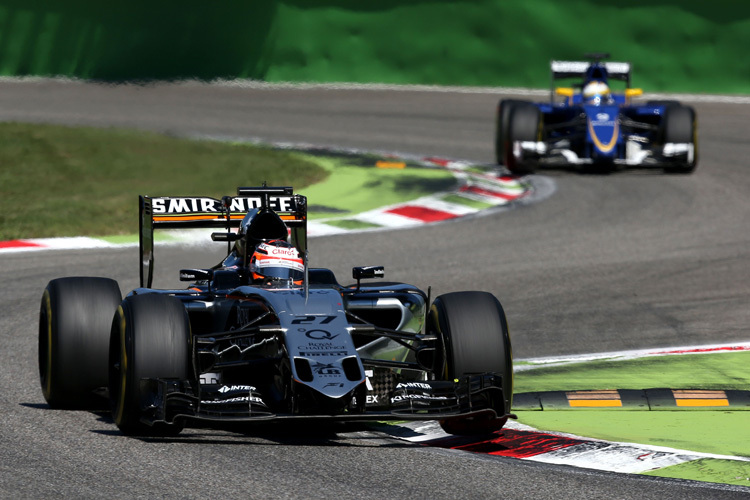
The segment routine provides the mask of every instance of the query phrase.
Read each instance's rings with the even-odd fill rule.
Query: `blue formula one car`
[[[563,167],[580,165],[607,170],[616,166],[655,167],[674,173],[691,173],[696,167],[698,158],[696,113],[693,108],[673,100],[647,101],[643,104],[632,103],[632,98],[642,95],[642,90],[630,86],[631,64],[624,62],[602,62],[609,54],[589,54],[590,61],[551,61],[552,81],[550,103],[539,103],[520,100],[503,99],[498,103],[495,145],[497,163],[505,165],[513,174],[522,175],[533,173],[537,167],[548,166]],[[582,80],[574,87],[555,87],[557,80],[576,77]],[[612,92],[609,85],[612,80],[624,81],[625,89],[621,92]]]

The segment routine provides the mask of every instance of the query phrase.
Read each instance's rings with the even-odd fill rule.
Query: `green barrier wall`
[[[750,2],[690,0],[527,0],[516,2],[505,0],[448,1],[432,0],[211,0],[103,2],[99,0],[0,0],[0,75],[59,75],[112,80],[198,78],[251,78],[272,81],[413,83],[420,84],[545,87],[549,86],[549,59],[580,59],[585,52],[609,51],[615,60],[628,60],[634,64],[633,84],[649,91],[725,93],[750,93],[750,60],[744,55],[750,45]]]

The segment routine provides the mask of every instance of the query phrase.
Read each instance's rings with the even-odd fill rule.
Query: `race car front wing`
[[[693,163],[695,155],[695,145],[691,143],[667,143],[660,146],[643,147],[639,140],[626,140],[626,158],[614,158],[611,162],[617,165],[638,166],[662,166],[677,162]],[[518,141],[513,144],[513,153],[518,160],[529,161],[534,161],[541,165],[555,166],[592,164],[597,161],[590,157],[581,157],[573,150],[567,147],[567,141],[561,141],[554,143],[548,143],[541,141]]]
[[[398,383],[386,398],[376,397],[373,402],[373,394],[367,394],[363,385],[358,397],[366,397],[369,404],[357,403],[357,394],[352,398],[352,402],[344,411],[332,414],[318,413],[275,412],[271,410],[255,387],[244,385],[236,386],[194,387],[189,381],[169,379],[142,379],[144,393],[151,396],[143,403],[142,422],[149,425],[160,423],[173,423],[182,419],[216,422],[254,422],[291,419],[320,419],[346,421],[426,420],[441,420],[459,417],[471,417],[486,416],[497,418],[516,417],[512,414],[499,414],[494,408],[505,407],[496,403],[505,400],[502,387],[502,376],[494,373],[484,373],[464,376],[454,381],[426,381]]]

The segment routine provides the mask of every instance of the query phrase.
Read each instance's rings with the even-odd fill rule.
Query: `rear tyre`
[[[667,107],[662,122],[662,135],[664,143],[692,143],[694,146],[694,153],[692,159],[668,164],[664,166],[664,171],[668,173],[688,174],[693,172],[697,165],[698,156],[697,141],[697,125],[695,112],[693,108],[688,106],[675,105]]]
[[[142,379],[188,379],[190,371],[190,330],[187,312],[181,301],[171,296],[159,294],[147,294],[127,297],[118,308],[112,321],[109,352],[109,388],[110,404],[115,423],[125,435],[169,436],[178,434],[184,428],[181,423],[149,425],[141,421],[145,408],[152,403],[149,399],[152,391],[142,383]]]
[[[507,169],[512,173],[516,175],[525,175],[534,173],[535,167],[535,162],[515,155],[513,150],[515,142],[522,141],[530,141],[535,142],[539,140],[540,136],[540,127],[541,117],[539,108],[533,104],[528,102],[520,102],[513,105],[510,111],[509,118],[508,133],[508,140],[505,144],[504,152],[504,163]]]
[[[41,301],[38,338],[38,363],[41,386],[45,400],[53,408],[96,408],[100,402],[92,392],[107,385],[108,370],[107,362],[111,317],[121,300],[121,293],[117,282],[108,278],[86,277],[70,277],[52,280],[46,287]]]
[[[489,405],[497,414],[499,418],[459,418],[442,421],[441,426],[447,432],[453,434],[479,434],[492,432],[503,427],[511,410],[513,385],[512,352],[506,317],[500,302],[491,293],[473,291],[444,294],[436,298],[430,309],[429,328],[440,340],[437,359],[436,374],[440,380],[452,380],[467,374],[492,372],[502,374],[503,398],[489,395]]]
[[[497,108],[495,142],[495,151],[496,163],[500,164],[504,164],[505,160],[505,152],[509,146],[509,135],[508,135],[511,111],[514,106],[518,104],[526,104],[527,101],[508,99],[503,99],[499,101]]]

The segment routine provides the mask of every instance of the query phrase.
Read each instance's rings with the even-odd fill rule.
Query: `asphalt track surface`
[[[332,268],[342,282],[349,282],[351,265],[385,264],[386,278],[432,287],[433,296],[450,291],[476,289],[494,292],[506,308],[516,358],[747,341],[750,318],[750,215],[748,163],[750,156],[750,107],[746,104],[696,102],[700,131],[700,165],[693,176],[669,176],[650,171],[630,171],[604,175],[559,171],[544,172],[556,191],[542,202],[486,216],[415,229],[317,238],[311,241],[312,265]],[[125,292],[136,286],[137,254],[132,249],[40,252],[0,255],[0,386],[0,497],[29,498],[218,498],[570,498],[748,498],[750,489],[597,472],[410,445],[355,427],[255,428],[242,432],[223,429],[191,429],[175,439],[147,440],[121,437],[106,413],[52,411],[43,402],[37,375],[37,317],[41,292],[50,278],[74,275],[98,275],[116,278]],[[192,84],[139,86],[118,86],[57,82],[0,82],[0,120],[138,128],[180,135],[197,134],[293,142],[450,157],[491,163],[494,108],[500,94],[482,93],[331,89],[276,89]],[[213,265],[218,258],[201,248],[157,252],[156,286],[176,286],[176,268]],[[253,183],[256,179],[237,179],[237,185]]]

